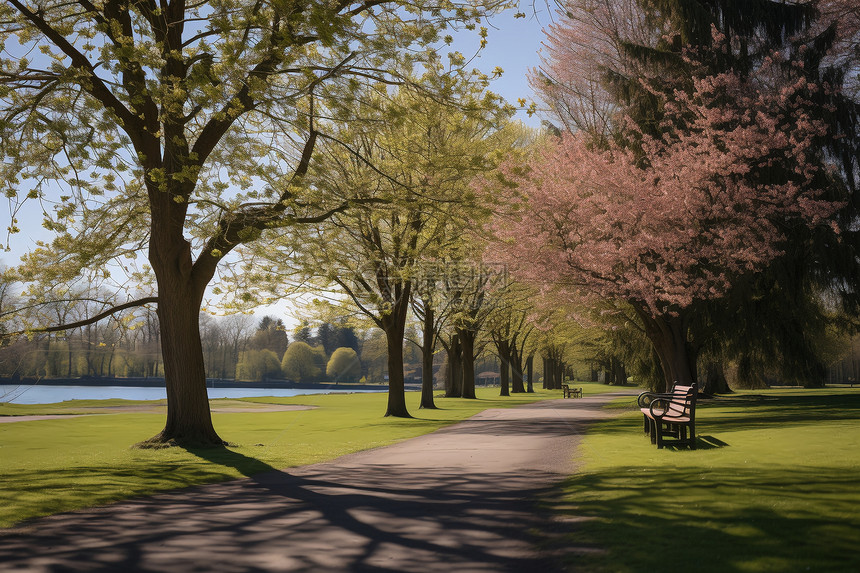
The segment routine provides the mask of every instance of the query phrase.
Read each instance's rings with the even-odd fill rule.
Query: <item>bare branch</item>
[[[147,297],[140,299],[131,301],[111,308],[93,317],[76,322],[53,326],[35,329],[31,329],[8,333],[0,333],[0,338],[18,336],[31,333],[45,333],[69,330],[92,324],[116,313],[131,308],[158,302],[158,297]]]

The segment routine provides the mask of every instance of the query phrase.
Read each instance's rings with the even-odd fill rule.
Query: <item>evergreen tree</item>
[[[249,348],[256,350],[271,350],[280,360],[289,344],[289,339],[284,325],[282,319],[276,319],[267,315],[262,318],[258,326],[257,330],[249,341]]]

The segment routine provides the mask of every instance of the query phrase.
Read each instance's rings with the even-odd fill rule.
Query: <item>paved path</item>
[[[551,400],[513,409],[492,409],[456,425],[395,445],[345,456],[331,462],[271,472],[231,482],[191,488],[103,507],[45,518],[14,530],[0,531],[0,571],[52,571],[241,572],[285,571],[314,573],[354,571],[381,572],[460,573],[483,572],[550,573],[558,569],[533,546],[529,531],[541,524],[533,498],[575,470],[574,450],[586,425],[609,414],[600,409],[609,396],[571,400]]]

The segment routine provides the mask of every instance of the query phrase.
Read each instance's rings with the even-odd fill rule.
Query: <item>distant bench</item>
[[[696,449],[695,426],[695,410],[698,391],[695,383],[689,386],[675,385],[669,393],[658,393],[646,392],[639,395],[638,402],[644,417],[644,432],[650,435],[652,444],[656,444],[658,449],[663,448],[665,443],[677,445],[687,445],[692,449]],[[664,442],[665,437],[673,438],[672,442]]]
[[[567,383],[562,385],[563,394],[563,398],[582,398],[582,388],[571,388]]]

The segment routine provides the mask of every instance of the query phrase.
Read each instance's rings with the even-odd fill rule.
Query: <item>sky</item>
[[[533,3],[523,7],[526,18],[514,18],[515,10],[509,10],[482,23],[488,29],[487,46],[479,51],[479,37],[477,31],[464,30],[454,35],[454,43],[449,49],[461,51],[467,59],[478,53],[470,62],[470,66],[478,68],[489,76],[497,66],[504,70],[503,75],[491,82],[490,89],[515,105],[520,97],[530,102],[535,98],[526,78],[529,71],[541,63],[538,54],[544,37],[542,29],[550,23],[550,11],[546,4]],[[41,212],[36,202],[31,202],[18,217],[18,225],[22,231],[9,238],[10,252],[0,251],[0,265],[13,266],[17,264],[21,255],[34,247],[37,240],[50,240],[52,235],[42,228]],[[10,224],[10,210],[0,205],[0,227],[2,247],[6,244],[5,230]],[[540,125],[540,115],[529,116],[523,111],[518,111],[515,117],[534,128]]]
[[[524,18],[514,18],[514,11],[510,10],[489,20],[485,25],[488,30],[488,43],[471,64],[489,74],[497,65],[505,71],[502,77],[492,82],[490,89],[506,98],[510,103],[515,104],[519,97],[531,101],[535,98],[526,78],[529,70],[540,65],[539,51],[544,38],[543,28],[551,24],[550,9],[545,5],[539,7],[535,3],[522,9],[528,15]],[[477,33],[465,31],[455,39],[455,48],[468,57],[475,52],[479,45]],[[537,114],[529,117],[521,110],[515,117],[536,128],[540,125],[540,119]]]

